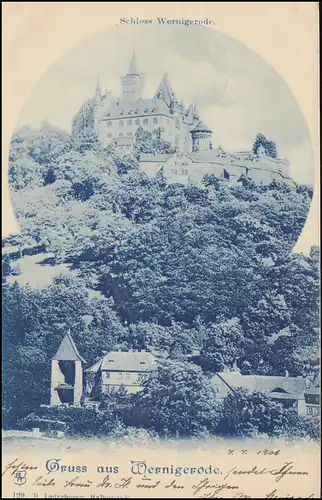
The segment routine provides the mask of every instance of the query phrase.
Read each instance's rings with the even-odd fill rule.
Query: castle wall
[[[164,172],[164,177],[170,182],[177,182],[185,184],[192,183],[200,183],[203,178],[207,173],[215,175],[218,179],[222,179],[232,183],[236,183],[242,174],[258,183],[270,184],[274,179],[284,181],[294,186],[294,182],[290,179],[284,178],[277,168],[270,170],[265,162],[255,162],[236,160],[229,157],[218,157],[217,162],[203,161],[192,161],[189,156],[183,155],[178,158],[175,154],[164,163],[153,161],[153,157],[151,154],[151,162],[146,161],[140,163],[141,168],[148,176],[153,177],[158,170],[163,166]]]
[[[157,115],[125,116],[124,118],[120,118],[107,120],[101,120],[99,127],[99,134],[101,141],[105,144],[119,139],[127,138],[132,141],[134,140],[135,134],[138,128],[142,127],[144,131],[151,132],[149,133],[157,132],[160,127],[161,137],[164,140],[169,142],[174,145],[175,144],[174,119],[168,116],[159,114]]]

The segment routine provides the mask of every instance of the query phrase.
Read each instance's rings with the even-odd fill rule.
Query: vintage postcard
[[[2,235],[3,357],[2,496],[13,498],[320,498],[320,367],[319,292],[320,285],[318,123],[318,4],[314,2],[173,2],[60,2],[3,2],[3,107],[3,231]]]

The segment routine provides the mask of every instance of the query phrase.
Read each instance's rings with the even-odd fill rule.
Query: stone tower
[[[68,331],[61,343],[56,353],[51,362],[51,396],[50,403],[52,406],[56,406],[65,403],[76,406],[80,406],[83,392],[83,372],[85,361],[80,355],[69,331]]]
[[[192,139],[192,151],[203,151],[212,149],[212,132],[209,127],[207,127],[201,120],[194,129],[193,128],[190,132]]]
[[[123,89],[121,99],[124,102],[134,102],[141,98],[145,79],[145,74],[139,73],[135,55],[134,52],[132,58],[127,74],[121,78],[122,88]]]

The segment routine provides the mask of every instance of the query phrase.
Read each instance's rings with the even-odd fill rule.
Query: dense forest
[[[306,220],[313,193],[312,187],[301,185],[294,187],[273,181],[270,185],[255,184],[251,179],[242,176],[237,184],[231,185],[208,173],[200,185],[166,184],[161,169],[154,178],[149,178],[139,170],[139,152],[168,151],[168,145],[139,129],[133,152],[121,156],[111,146],[104,148],[93,131],[87,127],[72,136],[45,123],[38,131],[25,127],[13,135],[10,149],[9,178],[13,205],[20,227],[24,246],[38,248],[51,255],[52,265],[66,263],[74,273],[58,276],[47,286],[36,288],[5,281],[15,265],[9,259],[4,262],[4,394],[3,404],[6,420],[12,424],[49,400],[50,361],[68,327],[88,366],[111,349],[145,349],[160,353],[168,370],[183,371],[183,376],[200,386],[196,391],[206,404],[210,397],[207,391],[209,375],[237,364],[242,373],[266,375],[305,375],[318,357],[319,248],[313,246],[309,256],[291,253]],[[165,370],[161,367],[149,384],[164,384]],[[168,414],[162,432],[181,432],[179,423],[169,430],[169,422],[175,422]],[[159,407],[156,402],[144,415],[151,416]],[[221,416],[209,419],[220,429]],[[139,396],[142,408],[147,392]],[[147,422],[145,428],[159,430]]]

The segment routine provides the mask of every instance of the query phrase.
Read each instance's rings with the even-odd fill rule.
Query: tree
[[[204,430],[209,430],[215,427],[218,417],[215,405],[215,395],[209,380],[203,376],[201,369],[195,365],[174,361],[160,361],[156,369],[149,377],[142,392],[137,394],[136,405],[140,408],[145,427],[151,429],[164,436],[173,436],[182,437],[196,435]]]
[[[73,149],[83,154],[87,151],[98,151],[101,147],[100,139],[97,133],[90,127],[86,127],[81,129],[77,135],[73,135],[71,142]]]
[[[222,413],[222,418],[218,425],[218,432],[223,435],[230,436],[248,437],[255,436],[259,434],[264,434],[273,435],[274,429],[282,425],[284,410],[281,404],[274,401],[262,392],[258,391],[251,392],[241,388],[229,393],[223,400]]]
[[[159,137],[158,131],[154,134],[148,131],[144,131],[142,127],[139,127],[136,132],[135,136],[134,147],[134,154],[138,157],[142,154],[152,154],[156,153],[167,154],[172,155],[175,151],[175,150],[168,141],[165,141]]]
[[[253,145],[253,149],[252,149],[254,154],[257,154],[258,150],[260,146],[263,146],[266,154],[268,156],[275,158],[277,157],[277,153],[276,144],[272,141],[267,140],[265,136],[263,135],[264,134],[258,133],[255,140]]]
[[[273,400],[263,392],[257,391],[251,392],[245,389],[237,388],[226,396],[223,401],[222,408],[222,417],[218,424],[217,431],[221,434],[227,436],[252,437],[262,434],[272,437],[280,437],[296,439],[301,438],[306,438],[319,439],[319,427],[315,421],[308,422],[306,418],[298,414],[296,409],[290,408],[286,408],[280,403]]]
[[[234,318],[229,320],[223,321],[217,324],[212,324],[206,327],[203,337],[204,338],[199,360],[199,363],[203,366],[204,370],[213,372],[220,371],[228,367],[232,367],[235,362],[243,356],[243,349],[244,333],[238,318]]]

